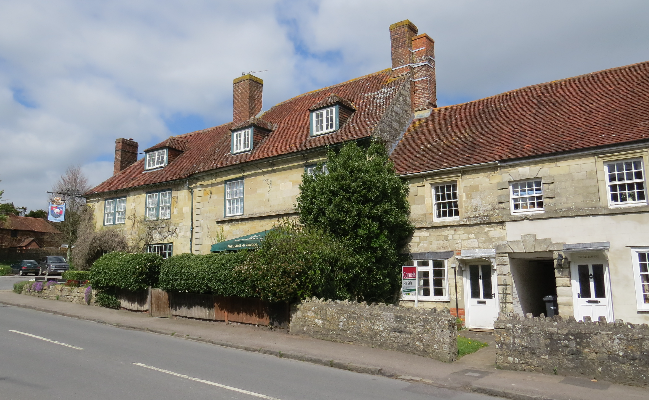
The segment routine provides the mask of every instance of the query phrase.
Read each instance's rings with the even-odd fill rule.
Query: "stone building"
[[[279,218],[295,215],[294,206],[303,174],[313,172],[314,166],[325,158],[327,146],[337,145],[350,141],[382,140],[389,148],[394,148],[400,136],[407,128],[414,112],[435,106],[435,78],[433,74],[433,41],[425,34],[417,35],[417,28],[407,20],[390,26],[392,67],[339,84],[300,95],[262,111],[263,80],[251,75],[240,76],[233,81],[233,121],[219,126],[172,137],[144,151],[144,158],[137,160],[138,144],[130,139],[116,139],[114,175],[87,193],[88,204],[94,208],[96,229],[118,229],[124,231],[133,244],[165,256],[189,252],[197,254],[209,253],[216,243],[269,230]]]
[[[557,312],[564,316],[618,319],[638,323],[648,323],[648,212],[646,171],[648,167],[648,62],[637,64],[523,88],[472,102],[436,109],[416,117],[391,156],[399,174],[409,181],[413,221],[417,228],[409,247],[419,275],[419,306],[462,308],[469,328],[491,328],[499,312],[546,314],[545,296],[557,297]],[[403,304],[412,305],[415,299],[404,298]]]
[[[96,229],[121,229],[135,246],[166,256],[182,253],[204,254],[220,247],[215,244],[267,231],[280,217],[295,216],[294,206],[303,174],[312,172],[317,162],[324,160],[327,146],[376,138],[386,143],[399,174],[410,183],[411,216],[416,228],[409,250],[418,271],[418,295],[400,301],[407,306],[450,308],[458,315],[465,315],[468,327],[490,329],[499,312],[546,313],[544,296],[556,296],[559,315],[648,322],[648,205],[647,201],[648,135],[648,62],[528,87],[467,103],[437,109],[433,40],[406,20],[390,26],[392,68],[294,97],[263,111],[263,80],[249,74],[233,80],[233,122],[170,138],[144,151],[144,158],[137,160],[138,144],[129,138],[116,140],[114,175],[87,194],[88,204],[94,208]]]

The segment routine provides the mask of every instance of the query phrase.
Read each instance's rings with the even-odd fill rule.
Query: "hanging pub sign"
[[[48,220],[54,222],[63,222],[65,215],[65,202],[62,201],[60,197],[56,197],[51,200],[48,209]]]
[[[413,266],[402,266],[402,299],[407,300],[412,299],[416,299],[417,287],[417,267]]]

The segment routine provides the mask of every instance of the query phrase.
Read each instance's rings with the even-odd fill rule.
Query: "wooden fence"
[[[211,295],[188,293],[169,293],[160,289],[152,288],[137,293],[125,291],[119,291],[118,296],[122,308],[133,311],[149,312],[152,317],[180,317],[196,319],[259,325],[270,325],[280,327],[288,327],[290,319],[288,303],[272,303],[253,298],[228,297]]]

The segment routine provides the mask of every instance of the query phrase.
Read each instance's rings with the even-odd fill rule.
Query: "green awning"
[[[245,249],[254,249],[258,248],[262,240],[266,235],[268,231],[263,231],[256,233],[252,234],[229,240],[223,241],[215,244],[211,246],[211,252],[215,252],[234,251]]]

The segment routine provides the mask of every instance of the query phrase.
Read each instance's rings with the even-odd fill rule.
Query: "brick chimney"
[[[263,80],[250,74],[248,74],[233,80],[233,121],[235,124],[246,121],[256,116],[262,109],[262,98]]]
[[[138,147],[138,143],[130,139],[120,138],[115,140],[115,148],[114,171],[113,175],[115,175],[119,172],[125,169],[132,164],[137,161]]]
[[[412,39],[417,35],[418,31],[417,27],[408,20],[405,20],[391,25],[389,28],[391,41],[391,47],[392,67],[394,71],[394,75],[399,75],[408,72],[408,67],[412,62]]]
[[[393,69],[392,77],[409,74],[411,78],[411,94],[412,110],[417,111],[437,107],[434,55],[434,41],[426,34],[418,35],[418,28],[407,19],[390,26],[392,69]]]
[[[426,34],[422,34],[413,38],[412,42],[413,64],[413,94],[412,98],[413,110],[416,111],[437,107],[436,90],[435,64],[434,49],[434,41]]]

